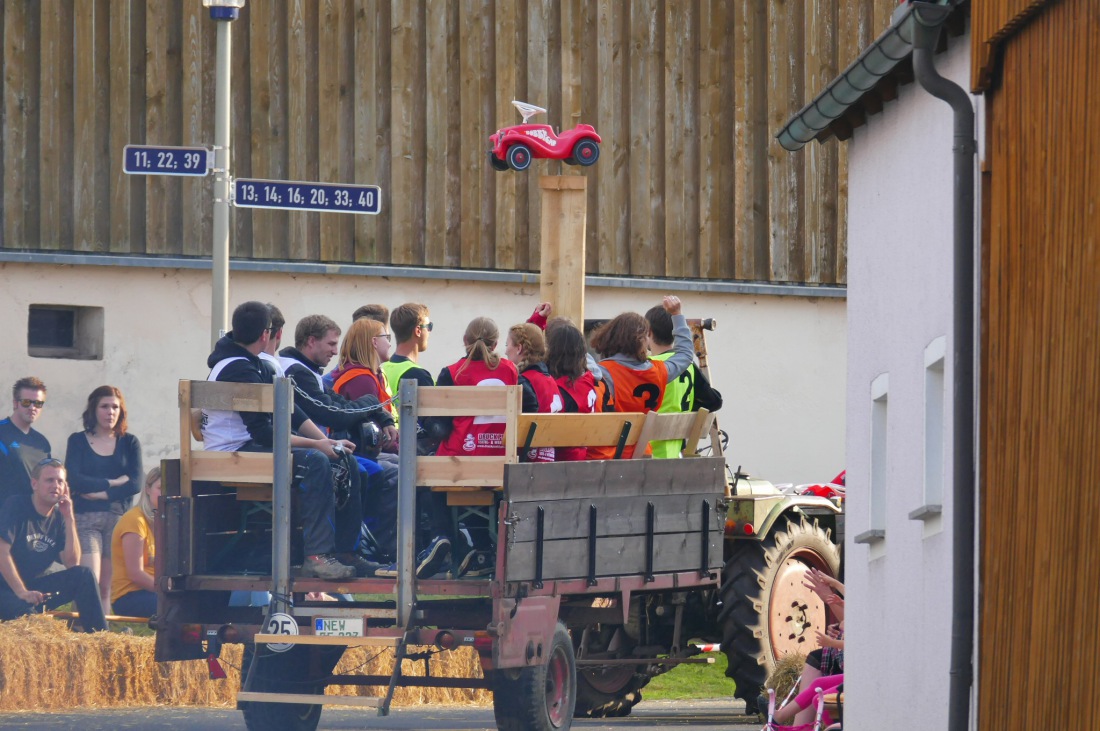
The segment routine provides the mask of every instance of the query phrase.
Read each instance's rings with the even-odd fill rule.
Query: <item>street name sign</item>
[[[381,190],[378,186],[238,178],[233,181],[233,204],[239,207],[268,208],[291,210],[339,212],[377,215],[380,211]]]
[[[140,175],[203,176],[208,174],[213,165],[212,152],[206,148],[202,147],[127,145],[124,149],[124,170],[125,174]]]

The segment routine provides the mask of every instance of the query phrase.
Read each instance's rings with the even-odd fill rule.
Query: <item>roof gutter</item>
[[[891,73],[913,50],[914,29],[918,13],[930,8],[937,7],[949,0],[938,2],[911,2],[894,10],[890,25],[853,63],[789,121],[776,136],[781,146],[790,151],[797,151],[817,137],[844,114],[882,79]],[[954,2],[940,9],[949,11]]]

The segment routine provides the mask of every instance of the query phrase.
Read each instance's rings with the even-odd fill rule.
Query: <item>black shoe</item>
[[[368,560],[355,553],[338,554],[339,561],[344,564],[353,567],[357,577],[371,577],[375,576],[376,572],[384,566],[384,564]]]
[[[417,578],[423,579],[428,578],[440,572],[449,558],[451,545],[449,539],[437,535],[428,545],[425,549],[418,554],[416,572]]]
[[[460,578],[468,577],[475,578],[491,576],[495,569],[495,555],[491,551],[474,549],[468,552],[458,567],[456,575]]]

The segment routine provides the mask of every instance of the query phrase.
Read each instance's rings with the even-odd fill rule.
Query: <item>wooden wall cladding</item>
[[[971,48],[972,60],[972,90],[976,93],[985,91],[993,81],[997,59],[996,49],[998,45],[1027,23],[1028,19],[1054,0],[971,0],[971,24],[972,44]]]
[[[1100,711],[1095,703],[1066,703],[1066,699],[1100,697],[1100,630],[1094,618],[1100,596],[1100,542],[1096,542],[1096,522],[1100,509],[1100,336],[1097,329],[1100,304],[1100,158],[1100,75],[1083,71],[1095,68],[1100,55],[1100,17],[1094,0],[1064,0],[1045,7],[1004,42],[1000,83],[987,95],[990,125],[984,241],[984,270],[981,457],[982,495],[979,669],[979,729],[1100,728]]]
[[[771,135],[888,24],[893,0],[292,0],[249,0],[233,27],[233,172],[234,176],[379,184],[385,191],[379,217],[238,209],[233,212],[231,255],[238,258],[537,271],[541,222],[536,174],[589,174],[587,269],[590,273],[775,282],[845,283],[846,153],[844,144],[813,145],[801,154],[787,154]],[[5,249],[209,257],[211,246],[211,179],[124,176],[120,168],[124,144],[192,145],[213,143],[215,25],[197,0],[5,0],[2,7],[2,242]],[[517,121],[512,98],[545,106],[555,127],[592,122],[604,138],[601,161],[591,170],[537,162],[534,174],[496,173],[487,165],[488,134]]]

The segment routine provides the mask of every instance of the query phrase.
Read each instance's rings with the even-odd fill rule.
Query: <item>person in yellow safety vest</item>
[[[658,409],[658,413],[675,413],[696,411],[704,407],[713,413],[722,407],[722,395],[713,388],[706,376],[701,372],[696,364],[692,363],[682,374],[667,384],[663,398]],[[651,360],[665,360],[673,354],[672,318],[662,306],[655,306],[646,312],[645,316],[651,330],[649,346]],[[652,457],[657,458],[680,458],[683,445],[678,439],[652,442]]]
[[[382,371],[389,385],[391,394],[396,398],[398,394],[401,380],[410,379],[416,380],[420,386],[435,386],[431,373],[418,365],[418,355],[427,349],[430,335],[433,327],[428,306],[417,303],[405,303],[393,310],[390,316],[390,328],[396,341],[395,349],[389,360],[381,364]],[[399,410],[394,409],[395,420]]]

